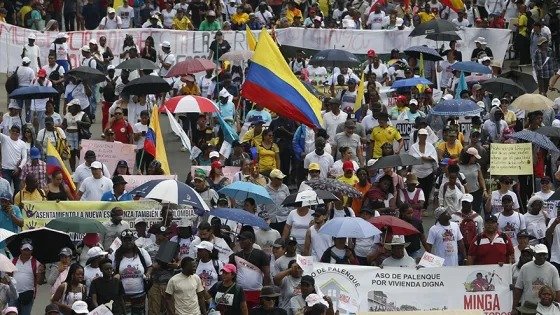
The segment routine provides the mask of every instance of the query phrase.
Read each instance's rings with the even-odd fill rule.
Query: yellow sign
[[[532,147],[532,143],[502,144],[492,143],[490,149],[490,175],[533,175]]]

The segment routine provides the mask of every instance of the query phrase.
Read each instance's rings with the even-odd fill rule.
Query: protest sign
[[[419,269],[411,268],[396,268],[386,267],[382,269],[374,267],[314,263],[314,271],[311,275],[315,278],[316,288],[332,298],[335,308],[340,308],[338,297],[342,294],[348,295],[357,301],[360,312],[375,311],[482,310],[488,315],[493,314],[507,314],[511,311],[512,303],[512,296],[509,286],[511,282],[511,265],[500,266],[496,265],[423,268]]]
[[[168,179],[172,179],[176,180],[178,176],[174,175],[124,175],[123,177],[124,179],[127,183],[125,187],[125,190],[130,192],[133,189],[151,180]]]
[[[134,220],[137,218],[145,218],[149,226],[154,223],[160,221],[160,216],[161,204],[155,201],[149,200],[140,200],[136,201],[107,202],[99,201],[59,201],[26,202],[22,210],[24,221],[24,230],[45,226],[50,220],[61,217],[81,217],[95,219],[101,222],[106,222],[110,220],[110,210],[115,207],[120,207],[124,210],[123,222],[127,222],[130,228],[134,230]],[[196,217],[192,208],[185,207],[180,209],[173,209],[173,216],[177,221],[181,218],[192,218]],[[80,236],[74,236],[75,238]]]
[[[297,254],[296,257],[296,261],[297,263],[302,269],[304,273],[309,273],[313,272],[313,256],[304,256]]]
[[[234,175],[241,170],[240,169],[239,167],[226,166],[222,168],[223,175],[231,181],[229,182],[233,182]],[[191,174],[194,178],[194,172],[198,169],[202,169],[207,173],[205,174],[209,175],[211,167],[209,166],[191,166]]]
[[[445,260],[444,258],[434,255],[428,252],[424,252],[424,253],[418,265],[424,267],[430,268],[437,267],[442,267]]]
[[[303,28],[275,29],[275,37],[281,45],[318,51],[334,47],[341,47],[356,54],[366,54],[375,42],[375,49],[378,54],[389,54],[392,49],[398,49],[402,51],[411,46],[425,44],[425,36],[409,37],[411,30],[394,31],[388,30],[315,29]],[[135,43],[140,48],[144,47],[144,42],[148,36],[152,37],[157,48],[164,41],[169,41],[178,62],[191,58],[206,58],[209,53],[209,47],[214,37],[214,32],[198,31],[186,31],[143,28],[136,29],[92,30],[68,32],[69,59],[73,66],[77,66],[82,58],[80,48],[88,43],[90,39],[105,36],[107,40],[107,46],[114,52],[121,52],[126,35],[132,36]],[[0,22],[0,54],[6,58],[0,58],[0,72],[5,73],[14,71],[17,66],[21,65],[21,54],[22,48],[27,42],[28,35],[32,33],[37,37],[35,44],[39,47],[41,60],[45,63],[51,43],[56,39],[57,32],[39,32]],[[491,28],[465,28],[457,32],[462,40],[457,42],[456,47],[464,55],[470,55],[475,46],[474,41],[478,36],[483,36],[491,43],[494,57],[498,62],[502,62],[505,56],[512,32],[508,30]],[[245,30],[240,31],[223,31],[224,38],[231,46],[231,51],[247,50]],[[116,53],[113,65],[118,65],[121,61]],[[254,31],[255,35],[260,31]]]
[[[118,160],[125,160],[127,163],[130,171],[135,170],[135,151],[136,145],[130,144],[126,144],[115,142],[109,142],[97,140],[82,140],[81,145],[81,151],[84,152],[91,150],[96,153],[96,160],[105,164],[111,174],[115,171]],[[84,154],[82,154],[81,161],[82,163],[84,160]]]
[[[410,140],[413,135],[413,131],[415,122],[406,120],[391,120],[390,123],[393,126],[399,131],[404,142],[403,150],[408,151],[411,144]],[[471,124],[470,118],[469,120],[462,118],[458,120],[459,130],[465,137],[465,141],[468,141],[468,135],[470,134]],[[394,148],[397,148],[396,143]]]
[[[532,143],[522,143],[508,144],[492,143],[490,149],[490,166],[489,170],[491,175],[533,175],[533,164]]]

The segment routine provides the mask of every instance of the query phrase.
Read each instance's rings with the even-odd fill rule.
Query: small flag
[[[165,175],[169,175],[170,171],[166,153],[165,146],[162,135],[159,122],[159,111],[158,106],[153,106],[151,115],[150,120],[150,124],[148,130],[146,134],[146,138],[144,144],[144,148],[145,152],[153,156],[156,160],[160,162]]]
[[[251,30],[247,25],[246,28],[246,36],[247,46],[250,51],[254,51],[256,47],[257,42]]]
[[[459,99],[461,98],[460,95],[463,90],[468,90],[468,86],[463,71],[461,71],[460,75],[459,80],[455,88],[455,99]]]

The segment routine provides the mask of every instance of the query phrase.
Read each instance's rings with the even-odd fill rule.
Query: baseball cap
[[[538,245],[534,245],[533,248],[535,254],[540,254],[545,253],[543,254],[548,254],[548,249],[546,245],[544,244],[536,244]]]
[[[223,272],[230,273],[236,273],[237,269],[235,265],[231,264],[226,264],[222,267],[221,271]]]
[[[480,157],[478,150],[476,148],[472,147],[468,148],[466,152],[470,155],[474,156],[475,157],[477,158],[475,159],[481,159],[481,155]]]
[[[48,75],[47,74],[46,70],[41,68],[41,69],[38,70],[37,75],[40,78],[44,78]]]
[[[349,78],[347,82],[347,84],[355,84],[358,82],[353,78]]]
[[[84,52],[90,52],[90,47],[87,45],[85,45],[80,49]]]
[[[56,39],[67,38],[68,38],[68,36],[65,32],[61,32],[56,35]]]
[[[348,160],[346,161],[344,161],[342,167],[343,171],[354,170],[354,167],[352,161]]]
[[[207,241],[202,241],[200,244],[196,245],[196,248],[199,249],[208,250],[206,251],[212,252],[214,248],[214,246],[211,242]]]
[[[104,256],[108,254],[108,252],[102,250],[100,247],[96,246],[91,248],[90,248],[87,253],[87,255],[88,259],[100,256]]]
[[[544,37],[540,37],[538,40],[537,45],[541,45],[548,42],[548,39],[547,38],[543,36]]]
[[[415,99],[411,99],[409,102],[409,104],[413,104],[418,105],[419,104],[417,100]]]
[[[102,165],[101,162],[97,161],[93,161],[95,162],[92,162],[90,168],[95,169],[102,169]]]
[[[107,67],[107,71],[111,70],[115,70],[115,66],[114,65],[110,65]]]
[[[48,305],[47,305],[45,309],[45,314],[55,313],[57,315],[59,314],[60,310],[57,304],[52,303]]]
[[[313,216],[326,215],[327,213],[326,209],[323,205],[323,207],[317,207],[312,215]]]
[[[181,218],[177,226],[179,228],[188,227],[192,227],[192,223],[193,224],[191,220],[187,218]]]
[[[272,246],[272,247],[276,248],[285,247],[285,242],[283,238],[279,238],[275,240]]]
[[[320,165],[317,163],[310,163],[308,169],[308,171],[320,171]]]
[[[73,253],[71,249],[67,247],[63,247],[65,248],[62,248],[59,254],[59,256],[68,256],[68,257],[73,255]]]
[[[491,215],[487,217],[486,216],[485,222],[492,222],[496,223],[498,220],[498,219],[495,215]]]
[[[306,283],[312,286],[316,285],[315,284],[315,281],[313,277],[309,275],[304,275],[303,277],[302,275],[300,282],[302,283]]]
[[[240,240],[249,239],[254,240],[254,236],[251,232],[247,231],[243,231],[245,232],[241,232],[238,236],[239,241]]]
[[[297,245],[297,241],[295,237],[291,236],[286,240],[286,244],[289,245],[291,243],[296,243]]]
[[[222,168],[224,167],[221,162],[217,160],[218,161],[213,161],[211,164],[211,168],[213,169]]]
[[[215,12],[216,11],[210,10],[207,12],[207,16],[214,16],[215,18],[216,14]]]
[[[204,170],[199,168],[199,169],[195,169],[194,180],[198,180],[205,181],[206,179],[207,174],[206,173]]]
[[[31,62],[30,58],[26,57],[23,57],[22,59],[22,63],[23,63],[27,64]]]
[[[367,167],[370,167],[374,165],[377,161],[377,159],[371,159],[367,161]]]
[[[493,100],[492,98],[491,105],[494,106],[499,106],[501,103],[499,99],[498,98],[494,98]]]
[[[71,308],[74,313],[79,314],[88,314],[89,312],[87,303],[83,301],[77,301],[73,303]]]
[[[170,48],[171,48],[171,45],[169,41],[164,41],[161,43],[161,47]]]
[[[11,193],[7,191],[0,193],[0,200],[2,199],[11,201],[13,197]]]
[[[212,158],[217,158],[215,157],[219,158],[220,156],[219,152],[215,151],[211,151],[209,154],[209,158],[211,159]]]
[[[96,39],[95,38],[91,38],[89,41],[89,45],[90,44],[98,45],[98,43]]]
[[[269,177],[271,178],[275,178],[282,179],[286,177],[286,176],[281,170],[277,169],[274,169],[270,172]]]
[[[20,249],[22,250],[26,249],[31,250],[33,250],[33,247],[31,243],[22,243],[22,244]]]
[[[12,313],[18,314],[18,310],[17,307],[15,307],[11,306],[13,307],[8,307],[3,310],[2,313],[3,315],[7,314]]]
[[[41,154],[39,149],[36,147],[32,147],[30,150],[30,155],[31,159],[37,159],[41,158]]]
[[[116,12],[114,8],[110,7],[107,9],[107,13],[109,13],[107,14],[114,13]]]
[[[449,211],[448,210],[448,209],[444,207],[439,207],[434,210],[434,217],[437,219],[443,214]]]
[[[464,194],[461,199],[461,202],[465,202],[472,203],[474,199],[472,195],[467,193],[468,194]]]
[[[419,129],[417,134],[420,135],[428,135],[428,133],[427,129],[423,128]]]
[[[367,56],[370,57],[375,57],[376,55],[376,54],[375,50],[371,49],[369,51],[368,49]]]
[[[139,224],[143,223],[147,224],[147,220],[145,218],[141,217],[136,217],[138,218],[135,218],[134,222],[134,226],[138,225]]]
[[[36,39],[36,35],[34,33],[30,33],[28,36],[28,39],[32,39],[35,40]]]

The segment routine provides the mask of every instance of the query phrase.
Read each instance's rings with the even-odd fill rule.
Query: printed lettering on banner
[[[82,140],[81,145],[82,153],[92,149],[96,154],[96,160],[105,164],[111,174],[113,173],[116,168],[118,161],[123,160],[127,162],[129,169],[133,170],[135,166],[135,158],[136,154],[135,151],[136,145],[113,142],[109,142],[97,140]],[[81,164],[85,160],[83,155],[81,158]]]
[[[491,175],[533,175],[533,164],[532,143],[501,144],[497,143],[492,143],[490,149],[490,168],[489,170]]]
[[[297,254],[296,259],[297,264],[301,267],[305,275],[306,274],[311,274],[313,271],[313,256],[304,256]]]
[[[421,268],[406,268],[386,267],[382,269],[375,267],[315,263],[313,275],[318,289],[333,299],[335,309],[344,309],[354,298],[360,312],[396,311],[460,310],[483,310],[486,315],[505,314],[511,312],[512,296],[509,286],[511,279],[511,265],[505,265],[501,267],[497,265]],[[427,297],[445,296],[445,299]],[[342,302],[339,297],[343,297]]]

